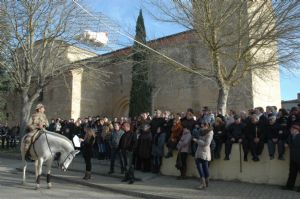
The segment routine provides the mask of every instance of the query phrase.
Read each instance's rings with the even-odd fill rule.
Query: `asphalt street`
[[[35,191],[34,174],[30,173],[27,174],[27,182],[24,186],[21,182],[22,180],[22,173],[16,170],[16,167],[20,167],[21,162],[19,160],[15,160],[0,158],[0,199],[42,199],[40,198],[47,199],[64,199],[68,198],[77,199],[107,199],[112,198],[116,199],[121,198],[123,199],[136,198],[136,197],[124,195],[93,188],[87,186],[83,186],[78,184],[64,181],[58,179],[52,180],[53,188],[47,189],[46,181],[45,177],[42,177],[41,182],[41,188]]]
[[[52,182],[53,188],[48,191],[45,176],[41,180],[41,190],[34,190],[35,185],[34,172],[34,166],[32,162],[28,166],[27,180],[28,184],[22,185],[21,161],[18,154],[10,154],[0,153],[0,198],[57,198],[73,198],[138,198],[161,199],[220,199],[269,199],[299,199],[300,193],[295,191],[287,191],[281,190],[279,186],[259,184],[246,183],[235,181],[230,181],[212,180],[208,189],[204,190],[196,189],[200,181],[196,178],[189,178],[185,180],[178,180],[173,176],[166,176],[136,171],[136,176],[138,180],[133,184],[129,184],[121,181],[123,176],[119,172],[119,168],[116,168],[116,173],[112,175],[107,174],[109,167],[109,162],[105,161],[101,161],[93,159],[93,171],[92,179],[87,181],[82,179],[84,172],[85,165],[82,157],[77,157],[70,166],[67,172],[63,172],[57,169],[55,165],[52,169],[53,177]]]

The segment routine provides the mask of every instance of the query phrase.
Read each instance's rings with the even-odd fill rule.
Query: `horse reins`
[[[53,154],[51,149],[50,146],[47,134],[48,133],[44,132],[45,134],[46,139],[48,147],[52,157],[53,157]]]
[[[51,149],[50,146],[47,134],[47,132],[44,132],[45,134],[46,139],[48,147],[52,157],[53,159],[53,154]],[[57,164],[59,167],[59,163],[57,159]]]
[[[37,157],[38,157],[37,153],[35,149],[35,145],[34,145],[35,143],[40,137],[43,133],[45,134],[48,147],[52,157],[53,155],[52,150],[51,150],[49,142],[47,135],[47,133],[43,131],[44,132],[39,132],[42,130],[38,130],[37,132],[38,134],[35,138],[34,134],[31,139],[32,139],[31,143],[28,149],[29,152],[30,149],[32,145],[36,158]]]
[[[47,132],[44,132],[46,137],[47,144],[50,151],[52,158],[53,156],[53,155],[52,151],[50,147],[49,141],[47,136]],[[72,154],[72,152],[68,154],[66,158],[65,158],[63,162],[63,166],[65,167],[64,164],[66,160],[67,160],[70,155],[72,155],[74,159],[75,156]],[[57,162],[58,166],[59,166],[58,160]]]
[[[64,160],[63,163],[63,165],[65,168],[64,164],[66,160],[67,160],[70,155],[72,155],[74,159],[75,155],[74,156],[72,152],[70,152]]]

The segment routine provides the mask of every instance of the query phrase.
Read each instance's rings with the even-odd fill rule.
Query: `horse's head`
[[[74,150],[69,153],[61,154],[60,154],[58,158],[58,165],[59,167],[62,171],[66,171],[69,166],[71,163],[73,159],[79,152],[79,150]]]

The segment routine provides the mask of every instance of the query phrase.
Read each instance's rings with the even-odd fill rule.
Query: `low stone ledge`
[[[289,169],[289,151],[287,148],[284,156],[286,160],[277,160],[278,155],[276,153],[274,159],[270,160],[268,153],[268,149],[265,143],[264,149],[260,157],[260,161],[256,162],[252,161],[251,153],[248,154],[248,161],[246,162],[242,161],[242,172],[240,172],[240,163],[239,144],[233,144],[232,149],[230,160],[226,161],[222,159],[226,156],[224,151],[225,147],[223,143],[221,154],[221,158],[210,163],[210,171],[211,179],[224,180],[236,180],[244,182],[264,184],[281,185],[285,185],[288,177]],[[177,176],[181,173],[175,167],[177,151],[173,151],[173,157],[167,159],[163,158],[163,164],[162,162],[161,173],[164,175]],[[187,176],[194,177],[199,177],[195,164],[194,158],[190,154],[187,160]],[[300,186],[300,175],[298,175],[296,185]],[[242,152],[242,159],[243,157],[243,150]]]

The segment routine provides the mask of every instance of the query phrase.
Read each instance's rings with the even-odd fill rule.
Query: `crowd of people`
[[[260,156],[266,144],[270,160],[277,158],[280,160],[285,160],[285,149],[289,143],[290,131],[293,124],[299,122],[300,114],[300,106],[292,108],[289,112],[283,108],[278,110],[273,106],[268,106],[265,110],[261,107],[238,113],[232,110],[226,115],[222,115],[221,112],[213,113],[208,107],[204,107],[202,111],[195,113],[192,109],[188,109],[186,112],[173,114],[168,111],[164,111],[156,110],[153,117],[148,113],[144,113],[137,117],[132,119],[124,117],[110,120],[106,117],[88,117],[83,119],[64,121],[57,119],[50,122],[48,130],[63,134],[71,139],[75,135],[84,137],[84,128],[91,128],[95,133],[95,140],[93,156],[99,159],[109,159],[111,163],[109,170],[109,174],[115,173],[115,161],[118,160],[120,164],[120,172],[126,174],[124,180],[133,183],[134,180],[133,169],[149,172],[159,173],[162,159],[172,157],[174,149],[178,151],[176,166],[180,171],[180,175],[177,179],[185,179],[187,167],[186,162],[188,154],[194,155],[196,165],[202,180],[201,188],[207,186],[209,175],[208,162],[212,160],[222,158],[221,150],[224,145],[225,149],[224,161],[230,160],[232,144],[236,143],[242,145],[244,156],[243,160],[248,161],[249,152],[251,154],[252,160],[256,162],[260,160]],[[275,151],[276,147],[278,156],[275,158]],[[165,143],[168,149],[164,151]]]
[[[299,151],[300,145],[295,142],[293,131],[300,131],[300,103],[298,107],[294,107],[289,111],[282,109],[277,110],[275,106],[268,106],[265,111],[261,106],[238,114],[231,109],[227,115],[222,115],[221,111],[213,113],[208,107],[204,107],[201,111],[195,112],[191,109],[187,109],[187,111],[182,113],[172,113],[165,111],[156,110],[153,117],[148,113],[143,113],[137,117],[130,119],[125,117],[110,119],[100,116],[66,120],[59,119],[52,119],[47,128],[48,130],[62,134],[71,139],[76,135],[81,138],[84,151],[83,154],[87,163],[86,172],[84,179],[89,179],[91,175],[91,157],[110,160],[110,167],[107,173],[111,174],[115,172],[115,160],[119,161],[120,165],[120,172],[125,174],[123,181],[134,182],[134,170],[140,170],[144,172],[148,172],[159,173],[163,158],[169,158],[173,156],[174,149],[178,151],[176,159],[176,168],[180,170],[180,175],[177,179],[185,179],[187,170],[187,158],[189,154],[193,155],[195,159],[195,165],[201,178],[200,189],[207,188],[209,181],[209,161],[216,159],[224,158],[224,161],[229,161],[231,157],[231,149],[233,144],[236,143],[242,147],[244,156],[243,160],[248,161],[249,152],[252,157],[252,161],[258,162],[266,144],[270,160],[277,158],[280,160],[285,160],[285,149],[288,145],[293,146],[298,155],[290,159],[297,161],[292,166],[288,183],[286,187],[289,188],[293,187],[295,183],[295,177],[300,169]],[[221,150],[224,145],[225,149],[225,153],[222,157]],[[275,157],[275,151],[276,147],[278,156]],[[167,146],[167,151],[164,151],[165,145]]]
[[[0,128],[1,144],[1,148],[4,149],[8,149],[10,148],[15,149],[17,145],[17,143],[20,139],[19,138],[19,134],[20,130],[19,125],[16,125],[10,128],[7,123],[3,124],[0,123]]]

